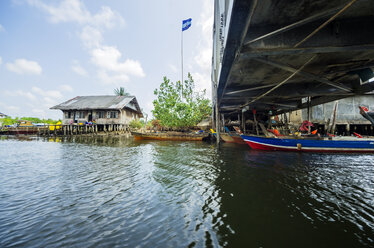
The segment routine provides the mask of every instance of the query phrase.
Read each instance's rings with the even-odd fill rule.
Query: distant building
[[[369,95],[365,96],[356,96],[340,99],[338,103],[336,119],[336,133],[341,134],[347,135],[356,132],[367,135],[374,135],[373,127],[370,122],[361,115],[358,106],[363,106],[367,107],[370,111],[374,111],[374,95]],[[311,107],[311,122],[318,126],[320,130],[324,130],[328,127],[326,126],[331,117],[334,105],[334,102],[331,102]],[[290,122],[296,124],[301,124],[303,120],[307,120],[308,118],[307,109],[303,109],[301,110],[295,111],[290,114],[289,119]]]
[[[0,129],[2,125],[3,124],[2,119],[8,116],[0,112]]]
[[[143,116],[142,112],[136,99],[134,96],[78,96],[74,98],[53,107],[50,109],[58,109],[63,111],[63,120],[62,124],[83,123],[92,121],[99,125],[115,124],[128,125],[132,120],[142,118]]]

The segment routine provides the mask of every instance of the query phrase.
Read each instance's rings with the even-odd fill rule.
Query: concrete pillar
[[[215,108],[216,116],[216,142],[219,146],[220,140],[220,118],[219,116],[218,103],[216,98],[216,104]]]

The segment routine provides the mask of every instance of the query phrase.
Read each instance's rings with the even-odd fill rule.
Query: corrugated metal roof
[[[51,109],[70,110],[84,110],[105,109],[122,109],[126,107],[138,112],[141,113],[141,110],[139,106],[135,97],[133,96],[78,96],[58,105],[51,107]],[[135,109],[134,107],[135,104]]]

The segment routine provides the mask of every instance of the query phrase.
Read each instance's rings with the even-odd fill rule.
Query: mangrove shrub
[[[194,81],[190,73],[188,73],[188,80],[185,80],[183,84],[179,81],[173,83],[166,77],[164,77],[160,87],[154,91],[157,99],[153,101],[154,109],[152,112],[155,118],[160,121],[162,126],[170,128],[188,128],[196,126],[201,120],[210,116],[211,112],[211,107],[210,100],[205,97],[205,90],[201,91],[195,91],[195,86]]]

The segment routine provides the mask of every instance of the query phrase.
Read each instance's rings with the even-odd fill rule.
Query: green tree
[[[143,127],[144,125],[144,121],[140,120],[132,120],[129,124],[130,128],[139,129]]]
[[[205,90],[201,91],[202,92],[195,91],[195,86],[194,81],[190,73],[188,73],[188,80],[185,80],[183,84],[179,81],[173,83],[165,76],[159,88],[154,91],[154,93],[157,97],[157,99],[153,101],[154,109],[152,112],[155,118],[161,122],[161,125],[170,128],[187,128],[192,127],[199,123],[203,119],[210,116],[211,112],[211,105],[209,99],[205,99]]]
[[[18,123],[18,120],[25,120],[30,121],[33,123],[40,123],[55,124],[60,121],[61,123],[61,120],[44,119],[40,119],[36,117],[23,117],[19,118],[19,117],[12,118],[10,116],[0,119],[0,124],[1,122],[3,126],[6,125],[12,125]]]
[[[130,96],[130,93],[126,92],[124,88],[125,87],[122,87],[114,89],[114,91],[115,95],[120,96]]]

